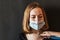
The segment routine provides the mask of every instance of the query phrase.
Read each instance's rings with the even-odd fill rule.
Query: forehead
[[[30,11],[30,15],[34,15],[32,14],[36,15],[43,14],[42,9],[40,8],[35,8]]]

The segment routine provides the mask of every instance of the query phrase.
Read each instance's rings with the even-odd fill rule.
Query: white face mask
[[[43,22],[36,23],[35,21],[30,21],[29,26],[34,29],[37,30],[41,29],[45,24],[44,20]]]

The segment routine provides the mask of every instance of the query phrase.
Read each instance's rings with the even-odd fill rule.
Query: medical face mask
[[[41,29],[45,24],[45,22],[44,21],[37,23],[34,21],[30,21],[29,26],[34,29],[37,30]]]

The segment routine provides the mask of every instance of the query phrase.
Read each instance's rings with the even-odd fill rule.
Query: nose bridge
[[[39,20],[38,21],[38,17],[37,15],[35,20],[37,24]]]

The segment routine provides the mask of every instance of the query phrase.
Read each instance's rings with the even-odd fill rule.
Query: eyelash
[[[39,18],[42,18],[42,16],[39,16]]]
[[[37,16],[40,18],[42,18],[42,16]],[[36,17],[31,17],[34,18]]]

